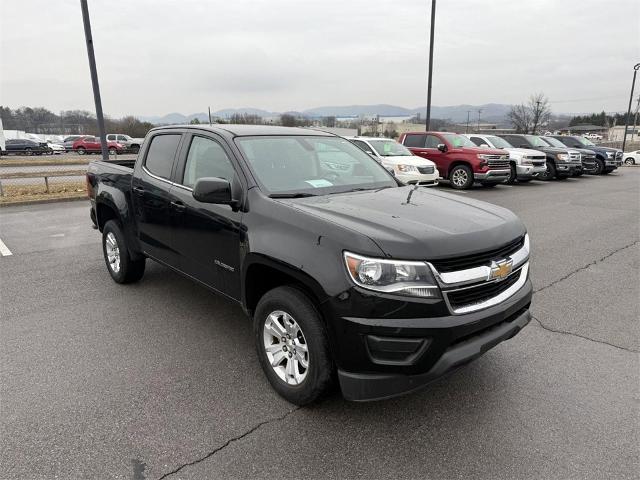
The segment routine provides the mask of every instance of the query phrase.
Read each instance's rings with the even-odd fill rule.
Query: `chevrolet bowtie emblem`
[[[496,261],[492,261],[491,265],[491,269],[488,280],[502,280],[509,276],[512,271],[513,266],[513,262],[511,259],[505,260]]]

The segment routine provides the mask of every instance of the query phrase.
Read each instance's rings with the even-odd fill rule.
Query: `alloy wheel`
[[[105,239],[105,247],[107,255],[107,259],[109,264],[110,269],[117,274],[120,270],[120,253],[116,238],[113,232],[108,232]]]
[[[263,332],[264,347],[269,363],[279,378],[289,385],[300,385],[306,378],[309,367],[309,355],[307,343],[301,328],[292,316],[283,311],[278,310],[270,313],[264,323]]]
[[[463,169],[457,169],[453,172],[451,180],[456,186],[460,187],[464,186],[467,182],[468,180],[468,176],[467,172]]]

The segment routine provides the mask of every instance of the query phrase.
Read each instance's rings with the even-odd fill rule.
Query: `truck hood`
[[[476,154],[502,155],[506,155],[509,153],[505,150],[501,149],[490,148],[472,147],[456,147],[449,149],[449,152],[459,153]]]
[[[518,157],[522,157],[526,155],[546,156],[544,152],[540,150],[530,149],[521,148],[517,148],[513,147],[515,148],[508,148],[506,149],[510,154],[513,153]]]
[[[384,163],[386,162],[394,165],[403,164],[418,166],[435,166],[435,163],[428,159],[421,157],[412,155],[410,156],[387,156],[381,157],[381,161]]]
[[[442,192],[411,187],[399,187],[380,190],[328,195],[324,196],[282,200],[294,208],[350,230],[365,235],[375,242],[388,257],[402,259],[432,260],[473,254],[497,248],[518,238],[526,232],[524,225],[511,211],[491,204]]]

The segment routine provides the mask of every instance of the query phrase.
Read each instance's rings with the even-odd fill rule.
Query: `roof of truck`
[[[210,125],[204,124],[190,124],[188,125],[174,125],[159,127],[156,129],[167,129],[174,128],[200,130],[206,130],[218,133],[228,132],[234,136],[258,136],[293,135],[336,136],[332,134],[321,130],[296,127],[288,127],[268,125],[221,124],[214,124]]]

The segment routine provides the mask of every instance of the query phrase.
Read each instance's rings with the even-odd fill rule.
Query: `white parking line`
[[[0,255],[5,256],[10,256],[13,254],[12,253],[2,240],[1,238],[0,240]]]

